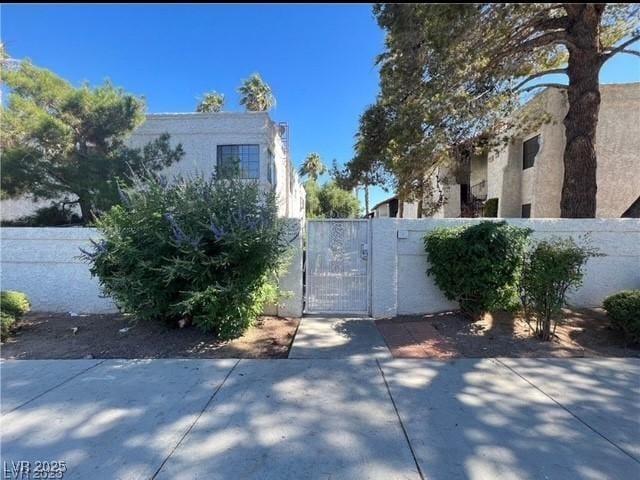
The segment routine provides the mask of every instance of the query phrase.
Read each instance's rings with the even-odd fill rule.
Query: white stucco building
[[[267,112],[221,112],[217,113],[172,113],[147,115],[145,123],[135,130],[128,143],[134,147],[141,147],[165,132],[170,134],[171,145],[181,144],[185,153],[180,161],[172,165],[164,172],[169,178],[175,175],[188,176],[198,172],[206,174],[214,173],[217,166],[239,160],[243,177],[252,180],[256,180],[267,188],[273,188],[278,196],[279,216],[291,218],[303,218],[305,210],[305,191],[290,159],[288,143],[288,125],[274,123]]]
[[[185,153],[181,160],[162,172],[169,178],[178,175],[186,177],[199,171],[207,175],[215,172],[217,165],[239,160],[243,178],[257,181],[266,188],[274,189],[278,199],[279,216],[291,218],[304,218],[305,206],[305,191],[291,162],[288,145],[288,125],[276,124],[266,112],[220,112],[216,113],[183,113],[149,114],[143,124],[135,130],[127,142],[131,147],[142,147],[165,132],[169,133],[171,145],[181,144]],[[51,201],[43,201],[36,204],[29,198],[1,201],[0,215],[4,221],[31,214],[37,208],[50,205]]]

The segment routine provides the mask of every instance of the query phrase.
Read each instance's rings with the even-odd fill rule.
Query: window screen
[[[259,149],[259,145],[219,145],[217,148],[217,161],[218,171],[223,172],[228,172],[233,170],[233,168],[239,168],[241,177],[247,179],[258,179],[260,166]]]

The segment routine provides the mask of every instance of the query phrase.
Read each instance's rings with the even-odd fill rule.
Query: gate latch
[[[361,257],[363,260],[367,260],[368,258],[368,246],[366,243],[362,243],[361,246],[360,253]]]

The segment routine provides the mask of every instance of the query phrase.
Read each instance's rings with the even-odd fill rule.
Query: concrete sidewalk
[[[2,379],[2,459],[7,467],[25,461],[66,461],[68,468],[63,479],[159,478],[332,479],[529,479],[628,479],[640,476],[640,359],[550,359],[468,359],[446,362],[423,360],[362,360],[342,359],[257,360],[3,361],[0,367]]]

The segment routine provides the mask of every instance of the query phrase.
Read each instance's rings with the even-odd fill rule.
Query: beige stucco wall
[[[473,155],[470,166],[470,185],[475,185],[481,182],[486,180],[487,176],[487,161],[485,157],[481,156]]]
[[[532,217],[543,218],[560,217],[560,201],[563,179],[563,157],[565,137],[562,121],[568,109],[564,93],[556,89],[547,89],[522,109],[542,109],[550,116],[549,121],[534,131],[513,139],[508,145],[489,155],[487,166],[488,198],[499,198],[499,217],[520,217],[522,204],[532,203]],[[596,140],[596,149],[598,157],[597,180],[598,184],[597,203],[597,217],[619,217],[640,195],[640,83],[601,86],[601,103]],[[522,171],[522,142],[538,134],[540,135],[540,149],[536,157],[534,167]]]

